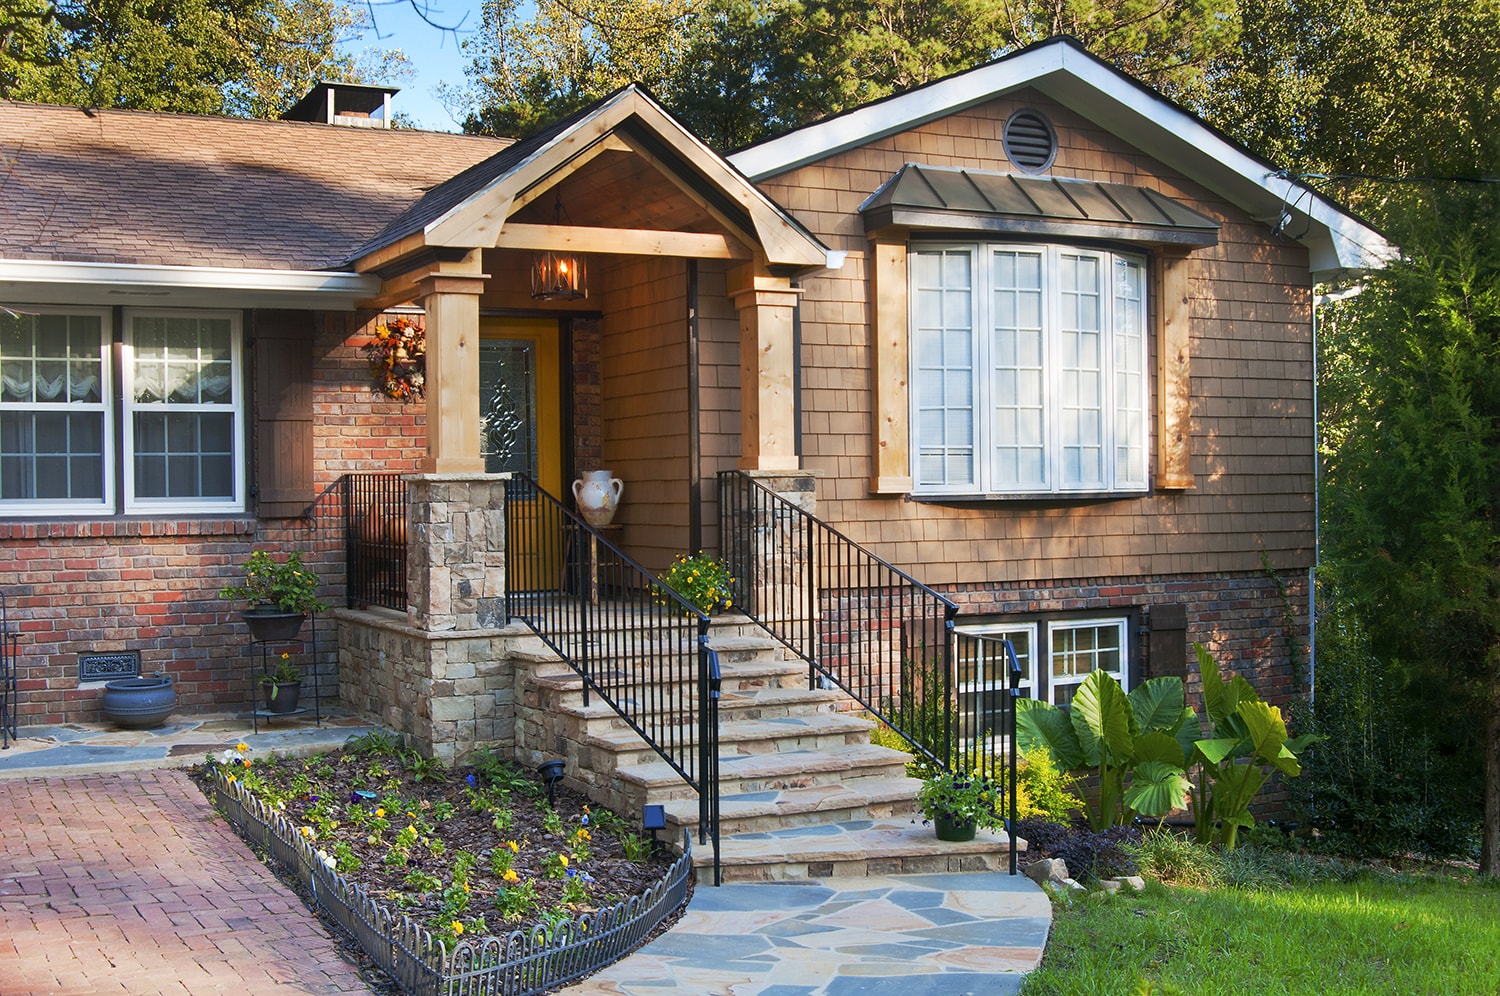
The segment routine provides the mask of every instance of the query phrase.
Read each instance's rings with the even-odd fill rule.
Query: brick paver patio
[[[216,815],[183,770],[158,770],[110,774],[0,780],[0,992],[7,996],[30,994],[370,993],[319,922]]]

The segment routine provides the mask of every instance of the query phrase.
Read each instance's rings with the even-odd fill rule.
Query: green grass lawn
[[[1364,873],[1342,881],[1261,882],[1201,889],[1169,887],[1151,883],[1143,894],[1089,895],[1054,903],[1055,922],[1042,967],[1026,979],[1022,996],[1050,994],[1309,994],[1500,994],[1500,886],[1464,876]]]

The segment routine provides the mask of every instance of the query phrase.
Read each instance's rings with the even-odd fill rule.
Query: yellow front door
[[[561,496],[562,476],[560,335],[557,322],[543,319],[486,319],[481,322],[480,362],[482,437],[481,444],[488,472],[525,474],[554,496]],[[506,539],[511,548],[512,586],[517,590],[555,589],[561,587],[562,540],[555,517],[541,515],[541,499],[523,497],[525,490],[513,487],[511,515],[518,528]]]

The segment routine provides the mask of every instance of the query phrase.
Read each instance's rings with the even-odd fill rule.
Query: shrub
[[[1080,881],[1136,874],[1138,867],[1134,858],[1125,846],[1140,841],[1140,830],[1132,826],[1110,826],[1101,831],[1092,831],[1086,824],[1066,825],[1035,817],[1017,821],[1017,834],[1028,843],[1028,857],[1061,858],[1067,865],[1071,877]]]
[[[1288,783],[1290,806],[1300,822],[1317,828],[1328,851],[1353,857],[1388,857],[1412,851],[1434,857],[1471,857],[1477,849],[1481,818],[1479,790],[1472,759],[1439,743],[1412,714],[1426,695],[1408,685],[1403,669],[1378,657],[1350,612],[1332,604],[1324,609],[1318,632],[1317,696],[1309,717],[1312,729],[1323,737],[1306,751],[1303,778]]]
[[[1083,807],[1083,801],[1071,791],[1077,783],[1077,778],[1058,768],[1046,746],[1038,746],[1022,753],[1018,773],[1017,812],[1019,817],[1040,816],[1055,822],[1070,821]]]
[[[1142,874],[1167,884],[1206,888],[1217,886],[1222,878],[1220,857],[1215,851],[1163,826],[1157,826],[1146,831],[1138,843],[1125,845],[1125,849],[1135,860]]]

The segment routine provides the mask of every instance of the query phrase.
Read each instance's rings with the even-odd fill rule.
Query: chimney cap
[[[286,120],[333,124],[338,117],[369,118],[377,111],[388,110],[390,98],[400,91],[398,87],[340,82],[318,81],[308,93],[282,115],[282,119]],[[380,127],[389,127],[389,121],[384,118],[380,119]]]

